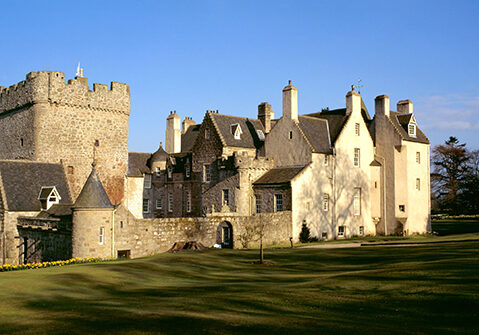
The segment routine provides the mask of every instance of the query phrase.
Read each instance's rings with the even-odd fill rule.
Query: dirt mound
[[[196,251],[207,250],[208,248],[203,245],[199,242],[194,241],[190,241],[188,242],[175,242],[171,249],[167,251],[171,253],[172,253],[188,251]]]

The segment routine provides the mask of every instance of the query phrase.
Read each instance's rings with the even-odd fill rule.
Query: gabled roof
[[[328,128],[328,122],[327,120],[314,117],[300,115],[298,118],[299,122],[298,125],[302,132],[308,142],[312,147],[313,152],[322,153],[331,153],[331,148],[329,135]]]
[[[42,186],[40,193],[38,197],[38,200],[47,200],[53,192],[55,195],[58,195],[59,199],[61,199],[61,197],[58,193],[55,186]]]
[[[389,118],[392,123],[403,139],[408,141],[421,143],[428,144],[430,143],[428,139],[424,133],[416,125],[416,137],[410,136],[408,132],[408,125],[412,118],[413,118],[413,114],[404,114],[392,111],[390,111],[390,116]]]
[[[44,163],[22,160],[5,160],[0,162],[0,183],[3,187],[4,200],[6,208],[10,211],[41,211],[41,203],[38,199],[42,186],[55,186],[58,192],[61,197],[60,204],[73,204],[64,170],[61,164]]]
[[[97,176],[94,166],[84,186],[73,207],[76,208],[94,208],[98,209],[105,208],[113,208],[113,207],[103,186],[98,175]]]
[[[340,109],[335,109],[333,110],[325,109],[320,112],[308,114],[304,116],[314,117],[324,119],[328,121],[329,130],[330,138],[333,145],[335,143],[344,126],[349,118],[350,114],[347,114],[347,108],[342,108]],[[362,99],[361,100],[361,114],[373,140],[374,140],[374,134],[371,132],[372,128],[371,126],[372,120],[366,107]]]
[[[295,177],[307,166],[305,164],[300,166],[294,166],[275,168],[268,171],[256,181],[252,184],[256,186],[267,185],[280,185],[289,183]]]
[[[152,154],[148,153],[144,153],[130,152],[128,155],[128,167],[127,176],[131,176],[138,177],[143,176],[143,174],[151,172],[149,165],[148,167],[148,162],[152,155]]]
[[[201,124],[195,124],[197,125],[192,125],[188,127],[187,131],[183,134],[181,136],[181,152],[191,152],[194,144],[199,134]]]
[[[251,149],[259,148],[263,142],[258,137],[257,130],[262,130],[264,133],[264,128],[262,124],[259,120],[233,116],[209,112],[208,114],[211,118],[220,136],[224,142],[224,145],[234,147],[253,148]],[[237,123],[243,132],[240,140],[235,139],[234,135],[231,131],[231,126]]]

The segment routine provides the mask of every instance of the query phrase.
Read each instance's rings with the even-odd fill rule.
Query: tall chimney
[[[297,88],[292,85],[290,80],[289,83],[283,90],[283,118],[286,118],[291,119],[295,121],[298,121],[298,107],[297,92]]]
[[[265,130],[265,133],[269,133],[271,129],[271,120],[274,119],[274,112],[272,109],[270,104],[266,102],[262,102],[262,103],[258,105],[258,118],[263,125]]]
[[[409,100],[402,100],[397,103],[397,111],[400,113],[408,114],[412,114],[413,112],[413,103]]]
[[[185,134],[190,126],[196,125],[196,123],[191,117],[187,117],[183,120],[182,127],[182,134]]]
[[[390,101],[388,96],[386,95],[380,95],[382,96],[377,96],[375,99],[375,115],[384,115],[388,117],[389,117],[390,113]]]
[[[361,111],[361,97],[359,93],[354,91],[349,91],[346,96],[346,112],[347,114],[356,113],[360,113]]]
[[[166,122],[166,126],[165,151],[169,153],[177,153],[181,151],[181,121],[180,117],[176,113],[176,111],[170,112],[170,114],[167,118]]]

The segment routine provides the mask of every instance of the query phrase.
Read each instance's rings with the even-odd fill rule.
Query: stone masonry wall
[[[77,197],[91,169],[90,165],[93,159],[94,142],[98,141],[95,150],[98,173],[112,202],[120,202],[123,196],[123,178],[127,170],[128,152],[128,121],[130,110],[130,91],[128,85],[112,82],[110,90],[107,85],[93,84],[93,90],[89,90],[87,78],[76,78],[65,84],[64,74],[60,72],[41,71],[29,73],[25,81],[7,88],[0,88],[0,141],[3,145],[0,149],[0,159],[12,159],[23,157],[40,161],[57,163],[61,159],[68,173],[67,177],[71,186],[73,199]]]
[[[292,232],[291,217],[291,211],[276,213],[268,213],[252,216],[240,216],[235,213],[216,213],[210,214],[206,217],[182,218],[137,219],[120,207],[115,217],[115,250],[119,251],[130,250],[132,258],[145,256],[169,250],[175,242],[197,241],[211,248],[215,243],[219,243],[217,236],[218,226],[225,221],[231,223],[233,230],[233,244],[235,248],[251,247],[258,245],[259,241],[258,231],[262,228],[264,233],[263,241],[266,245],[270,244],[287,243]]]
[[[39,229],[19,228],[20,243],[23,243],[22,250],[24,253],[23,258],[29,263],[45,262],[50,261],[71,259],[72,253],[72,240],[71,231],[58,231]],[[26,248],[26,253],[24,252]]]

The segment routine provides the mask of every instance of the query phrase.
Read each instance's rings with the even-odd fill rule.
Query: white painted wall
[[[422,233],[431,231],[430,220],[430,146],[427,144],[405,141],[402,143],[407,146],[407,169],[408,173],[407,184],[408,196],[407,211],[408,217],[404,228],[409,234]],[[416,178],[420,178],[420,190],[416,190]],[[416,163],[416,152],[420,152],[420,163]]]
[[[332,155],[328,155],[330,159],[327,167],[324,164],[324,154],[316,153],[312,155],[312,162],[298,175],[291,181],[292,193],[292,203],[293,237],[295,241],[298,241],[303,221],[307,224],[311,231],[311,235],[321,238],[322,232],[326,232],[329,240],[333,235],[334,229],[332,225],[332,189],[331,185],[332,181]],[[322,207],[322,198],[324,194],[329,194],[329,207],[328,211],[324,211]]]

